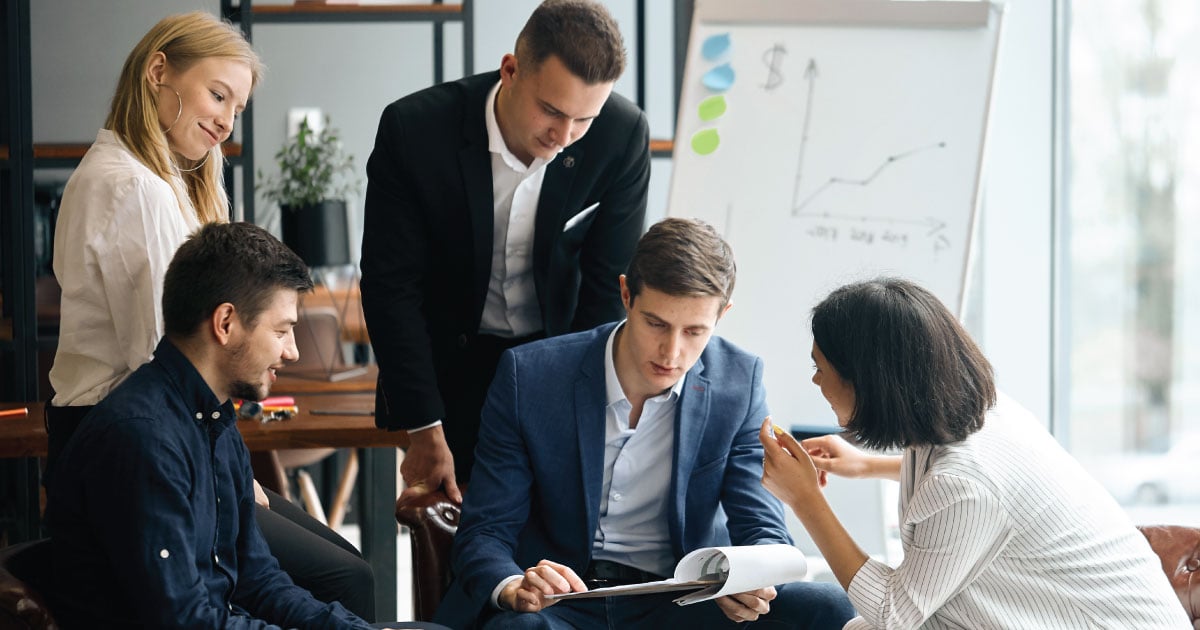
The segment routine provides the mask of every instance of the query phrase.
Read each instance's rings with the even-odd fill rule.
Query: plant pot
[[[350,264],[350,258],[346,202],[339,200],[325,200],[316,205],[300,206],[281,206],[282,241],[289,247],[310,267]]]

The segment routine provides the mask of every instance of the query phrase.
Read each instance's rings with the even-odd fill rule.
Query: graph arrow
[[[815,88],[815,80],[819,74],[815,60],[810,58],[804,74],[807,85],[807,91],[805,111],[799,154],[799,160],[796,177],[794,183],[793,208],[797,206],[796,201],[799,197],[800,191],[800,185],[803,175],[804,159],[809,137],[809,129],[811,117],[813,95]]]

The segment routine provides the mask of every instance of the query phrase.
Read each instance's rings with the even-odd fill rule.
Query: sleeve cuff
[[[438,419],[431,423],[418,427],[407,429],[405,431],[409,434],[415,433],[429,429],[442,425],[442,420]]]
[[[501,581],[492,592],[490,599],[490,602],[493,607],[499,609],[501,608],[498,598],[503,589],[510,583],[516,580],[522,579],[524,575],[514,575]]]
[[[854,576],[847,590],[847,594],[854,608],[868,621],[878,621],[883,612],[887,595],[887,587],[892,568],[877,560],[869,559]],[[874,627],[873,623],[860,627]],[[859,626],[846,625],[847,628]]]

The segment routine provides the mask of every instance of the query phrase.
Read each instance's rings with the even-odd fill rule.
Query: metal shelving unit
[[[221,0],[221,15],[241,27],[248,40],[252,41],[253,27],[258,24],[332,24],[392,22],[401,23],[430,23],[433,29],[432,59],[434,84],[444,82],[444,27],[446,23],[459,22],[463,24],[463,74],[470,75],[473,71],[473,21],[472,0],[462,0],[462,4],[446,4],[440,1],[428,4],[352,5],[295,4],[285,5],[252,5],[250,0]],[[242,159],[249,167],[243,170],[242,192],[243,220],[254,222],[255,194],[253,160],[254,155],[253,128],[253,100],[242,113]]]

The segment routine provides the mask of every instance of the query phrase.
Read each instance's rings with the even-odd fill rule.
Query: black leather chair
[[[48,538],[0,549],[0,628],[10,629],[55,630],[59,627],[40,592],[39,584],[46,584],[49,577],[50,551]]]

